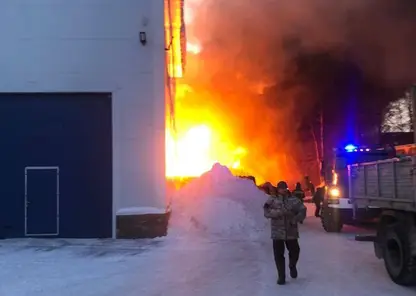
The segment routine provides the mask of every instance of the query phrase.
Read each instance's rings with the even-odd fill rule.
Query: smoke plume
[[[274,182],[280,179],[298,180],[302,175],[309,174],[316,180],[319,170],[316,159],[322,158],[325,148],[320,147],[319,110],[324,110],[325,144],[327,150],[345,139],[345,135],[362,134],[379,125],[382,111],[388,102],[396,99],[416,78],[416,2],[411,0],[265,0],[261,1],[243,0],[202,0],[197,3],[191,3],[194,14],[192,24],[187,28],[190,40],[197,39],[203,50],[198,56],[189,56],[186,81],[194,90],[193,94],[185,98],[181,103],[191,106],[197,106],[217,115],[231,140],[248,148],[249,152],[242,165],[252,174]]]

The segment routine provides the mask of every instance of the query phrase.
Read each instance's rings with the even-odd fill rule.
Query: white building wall
[[[130,207],[148,207],[165,208],[165,160],[164,155],[165,133],[165,95],[164,91],[165,63],[164,23],[163,0],[1,0],[0,5],[0,35],[2,39],[0,45],[0,92],[113,92],[113,196],[115,203],[115,211]],[[139,42],[139,31],[146,31],[148,43],[143,47]]]

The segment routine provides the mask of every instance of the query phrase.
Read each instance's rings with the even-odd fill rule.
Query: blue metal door
[[[8,237],[20,237],[45,234],[49,236],[59,230],[57,237],[74,238],[102,238],[111,237],[112,231],[112,120],[111,95],[103,93],[34,93],[8,94],[0,93],[0,179],[2,183],[0,187],[0,236]],[[59,167],[59,200],[56,197],[56,170],[29,170],[27,177],[27,190],[28,205],[25,200],[25,171],[26,167]],[[57,205],[59,201],[59,224],[57,224]]]
[[[59,236],[59,167],[25,167],[25,174],[25,236]]]

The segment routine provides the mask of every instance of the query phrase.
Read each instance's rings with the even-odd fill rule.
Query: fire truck
[[[359,209],[354,213],[351,195],[350,183],[348,176],[348,165],[357,164],[388,159],[393,155],[389,148],[376,145],[370,146],[361,146],[350,144],[342,148],[338,148],[334,149],[333,163],[331,165],[329,171],[331,172],[326,177],[326,195],[322,206],[321,219],[322,225],[325,231],[330,232],[340,232],[344,225],[354,225],[367,222],[370,222],[380,214],[380,208],[368,206],[370,207]]]
[[[331,173],[327,185],[326,197],[323,203],[321,218],[323,228],[329,232],[339,232],[344,224],[354,224],[369,220],[375,220],[377,228],[376,236],[374,238],[374,248],[376,257],[384,260],[386,270],[393,282],[404,286],[416,285],[416,165],[415,144],[392,147],[360,146],[348,145],[340,149],[336,149]],[[416,110],[416,85],[412,87],[413,110]],[[416,112],[413,112],[413,127],[416,123]],[[413,128],[414,136],[413,143],[416,143],[416,128]]]
[[[349,166],[369,163],[377,161],[410,156],[416,156],[416,144],[409,144],[396,146],[392,147],[376,145],[370,146],[359,146],[350,144],[342,148],[338,148],[334,149],[334,160],[329,170],[331,172],[326,177],[326,195],[322,207],[321,220],[324,230],[328,232],[340,232],[344,225],[354,225],[374,222],[379,216],[381,212],[380,208],[373,206],[353,208],[352,186],[348,168]]]

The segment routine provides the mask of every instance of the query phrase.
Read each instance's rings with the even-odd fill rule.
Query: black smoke
[[[234,140],[246,146],[250,152],[244,164],[252,172],[272,181],[282,178],[298,179],[301,174],[311,174],[316,178],[317,168],[310,165],[310,160],[317,157],[311,150],[315,149],[311,129],[315,138],[321,138],[319,122],[321,112],[324,120],[325,151],[345,141],[377,141],[375,135],[381,120],[384,109],[389,102],[398,98],[416,79],[416,1],[406,0],[298,0],[262,1],[240,0],[204,0],[195,7],[195,18],[187,32],[198,39],[204,49],[199,56],[190,58],[187,80],[197,93],[210,91],[210,100],[199,100],[194,96],[189,98],[188,103],[204,106],[221,115],[226,125],[232,128]]]

